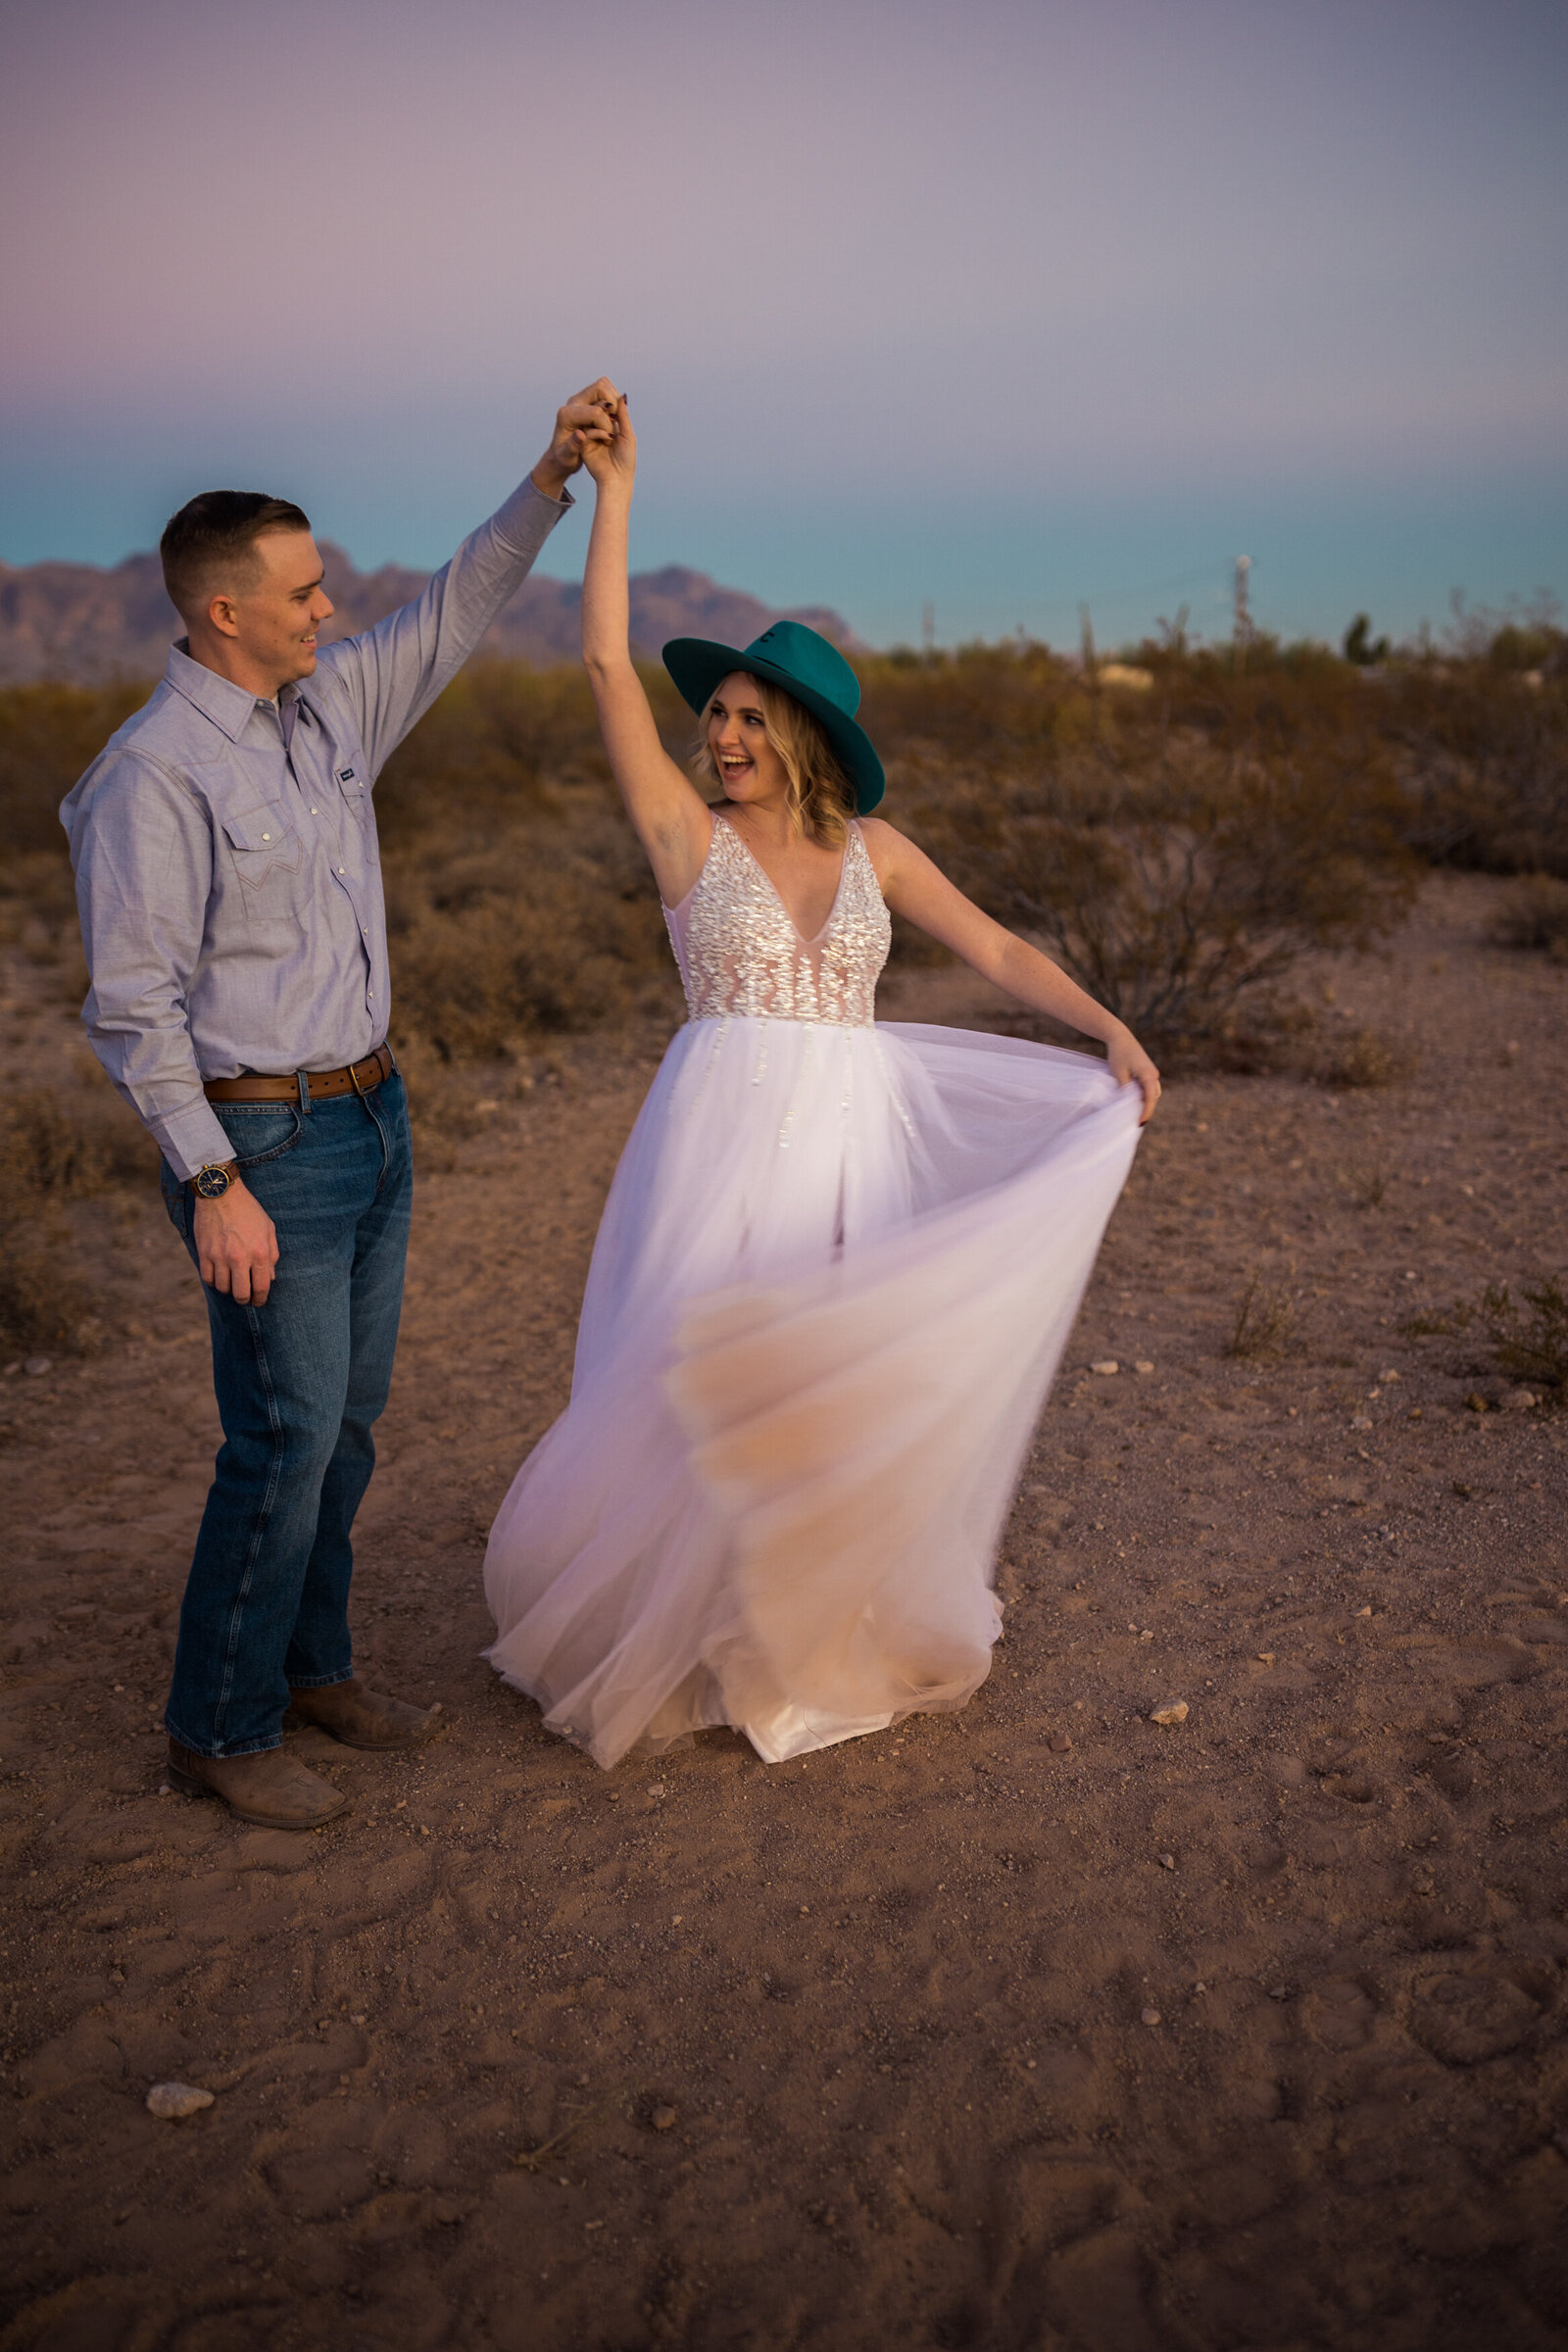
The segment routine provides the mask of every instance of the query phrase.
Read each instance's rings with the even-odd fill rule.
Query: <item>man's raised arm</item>
[[[601,378],[566,402],[558,413],[550,446],[523,483],[491,518],[470,535],[416,600],[363,633],[321,650],[317,668],[346,689],[355,710],[371,779],[459,668],[529,571],[553,527],[573,503],[565,488],[589,439],[609,437],[609,416],[618,396],[608,378]]]

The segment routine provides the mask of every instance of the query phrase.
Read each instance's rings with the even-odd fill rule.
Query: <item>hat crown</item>
[[[774,622],[745,649],[745,656],[757,656],[776,669],[783,670],[853,718],[860,704],[860,684],[853,668],[828,639],[803,623],[785,618]]]

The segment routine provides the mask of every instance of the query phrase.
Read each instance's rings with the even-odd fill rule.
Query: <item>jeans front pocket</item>
[[[213,1106],[230,1142],[238,1168],[242,1171],[277,1159],[293,1149],[304,1133],[304,1122],[296,1105],[290,1103],[255,1105],[217,1103]]]

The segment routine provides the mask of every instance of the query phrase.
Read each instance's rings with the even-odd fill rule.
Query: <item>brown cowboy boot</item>
[[[188,1796],[220,1798],[238,1819],[270,1828],[304,1831],[317,1828],[346,1812],[351,1801],[331,1785],[278,1748],[220,1759],[202,1756],[171,1739],[167,1770],[171,1786]]]
[[[424,1743],[441,1729],[439,1703],[425,1711],[393,1697],[368,1690],[356,1677],[330,1686],[293,1689],[284,1730],[314,1726],[350,1746],[372,1750],[408,1748]]]

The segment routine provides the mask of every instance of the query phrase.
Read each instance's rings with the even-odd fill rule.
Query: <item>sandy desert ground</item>
[[[1007,1631],[990,1683],[967,1710],[776,1769],[725,1735],[608,1776],[553,1740],[481,1662],[483,1531],[517,1459],[564,1400],[575,1308],[602,1193],[658,1050],[649,1039],[565,1048],[421,1189],[404,1347],[356,1582],[363,1671],[448,1713],[446,1736],[412,1761],[300,1743],[355,1799],[351,1816],[315,1837],[264,1834],[161,1790],[161,1695],[215,1432],[196,1282],[150,1195],[74,1210],[83,1248],[112,1239],[104,1352],[0,1384],[9,1549],[0,1778],[5,1910],[0,2352],[589,2352],[931,2346],[1024,2352],[1541,2352],[1568,2341],[1568,1494],[1565,1417],[1508,1402],[1460,1343],[1404,1329],[1414,1311],[1564,1260],[1568,971],[1485,945],[1494,884],[1440,877],[1391,954],[1323,967],[1338,1018],[1377,1028],[1409,1063],[1393,1087],[1340,1095],[1285,1078],[1201,1077],[1173,1085],[1113,1223],[1064,1377],[1044,1417],[1003,1555]],[[1299,1296],[1279,1355],[1227,1357],[1236,1300],[1251,1274]],[[986,1012],[963,980],[910,973],[884,1009],[959,1020]],[[69,1014],[11,1003],[12,1055],[34,1063],[68,1035]],[[181,2124],[146,2112],[148,2085],[169,2077],[211,2089],[214,2105]]]

